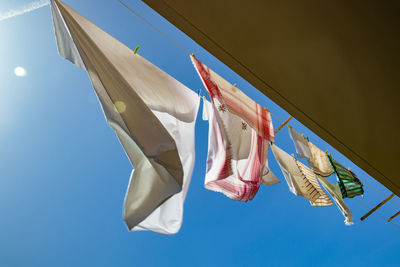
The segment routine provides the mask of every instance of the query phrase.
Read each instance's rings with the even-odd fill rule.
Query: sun
[[[19,66],[15,68],[14,71],[15,75],[19,77],[23,77],[27,75],[27,73],[26,69],[20,66]]]

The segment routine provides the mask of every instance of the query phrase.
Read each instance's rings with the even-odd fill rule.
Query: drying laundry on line
[[[133,167],[124,203],[124,221],[131,231],[147,230],[163,234],[173,234],[178,232],[182,224],[184,203],[189,187],[195,161],[195,124],[200,101],[200,96],[105,32],[61,1],[51,0],[51,6],[56,39],[60,55],[82,69],[87,71],[104,113],[107,122],[115,132]],[[356,196],[364,193],[362,185],[355,174],[345,168],[289,126],[289,133],[295,145],[298,157],[307,159],[311,169],[278,147],[275,143],[275,135],[270,112],[220,76],[192,55],[191,60],[211,99],[203,101],[203,119],[208,121],[209,127],[205,183],[207,189],[222,193],[231,199],[245,202],[253,199],[262,184],[275,185],[281,181],[268,169],[268,151],[270,146],[280,167],[291,192],[306,199],[315,207],[331,206],[334,202],[344,215],[348,225],[352,222],[351,210],[343,203],[343,198]],[[340,186],[333,184],[324,178],[335,172]]]

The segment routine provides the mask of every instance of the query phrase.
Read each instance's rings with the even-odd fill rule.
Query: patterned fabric
[[[315,173],[323,177],[327,177],[331,175],[334,171],[329,161],[325,152],[324,152],[312,143],[308,141],[309,150],[310,148],[311,162],[308,163],[312,166],[312,167]]]
[[[344,198],[352,198],[359,195],[363,195],[364,192],[362,183],[361,182],[355,175],[354,173],[347,169],[335,160],[329,155],[328,156],[329,160],[336,174],[340,190],[343,197]]]
[[[318,178],[321,183],[321,184],[330,195],[339,209],[342,213],[345,218],[345,224],[349,226],[353,224],[352,212],[351,211],[345,204],[341,195],[341,193],[339,187],[330,182],[325,178],[317,175]]]
[[[191,58],[193,64],[209,94],[210,94],[211,99],[214,104],[218,103],[217,109],[225,111],[226,107],[231,113],[240,117],[264,139],[270,141],[274,142],[274,133],[271,116],[269,111],[261,106],[251,99],[240,90],[225,80],[193,56]]]
[[[322,196],[317,189],[307,178],[300,170],[293,156],[290,155],[275,145],[271,144],[271,148],[275,157],[275,158],[279,165],[285,178],[291,192],[296,195],[302,196],[308,200],[313,203]]]
[[[179,231],[183,218],[183,206],[190,182],[195,160],[194,132],[199,100],[197,94],[167,74],[114,38],[60,1],[52,1],[53,22],[60,54],[79,67],[85,69],[88,73],[103,110],[106,120],[116,133],[130,161],[134,167],[126,194],[124,206],[124,221],[130,230],[148,230],[164,234],[172,234]]]
[[[209,137],[206,174],[205,181],[205,188],[214,191],[222,193],[233,200],[244,201],[252,200],[260,187],[262,180],[265,184],[272,185],[280,182],[270,171],[267,164],[268,148],[268,142],[257,134],[255,130],[247,126],[243,128],[243,122],[241,118],[229,112],[223,110],[217,100],[212,104],[204,99],[203,112],[203,119],[209,121]],[[228,144],[230,149],[228,151]]]
[[[302,163],[298,161],[296,161],[297,164],[300,170],[303,175],[313,186],[320,195],[321,196],[314,201],[310,201],[311,205],[314,206],[321,206],[319,207],[333,205],[333,203],[326,193],[323,191],[318,182],[317,178],[315,174],[312,170]]]

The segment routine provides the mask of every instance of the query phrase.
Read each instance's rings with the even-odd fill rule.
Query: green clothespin
[[[307,140],[308,141],[309,141],[308,137],[307,137],[303,134],[305,133],[301,134],[303,138]]]
[[[135,55],[136,55],[140,47],[139,45],[138,45],[133,52]]]

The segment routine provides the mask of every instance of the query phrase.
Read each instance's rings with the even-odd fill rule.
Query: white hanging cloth
[[[203,120],[208,120],[209,124],[209,137],[206,174],[205,181],[205,188],[214,191],[222,193],[233,200],[246,201],[251,200],[257,192],[262,181],[269,186],[280,182],[272,173],[268,168],[267,162],[268,152],[268,142],[260,137],[256,132],[239,117],[227,111],[217,110],[213,104],[206,100],[203,100]],[[226,148],[228,141],[231,148],[229,153]],[[223,120],[223,125],[219,122]]]
[[[193,170],[195,154],[194,141],[194,127],[200,98],[192,91],[137,54],[135,55],[132,50],[93,24],[61,1],[53,0],[51,2],[55,33],[60,54],[79,67],[87,70],[104,112],[107,122],[115,131],[126,153],[134,167],[125,199],[124,212],[124,220],[130,230],[148,230],[164,234],[172,234],[178,232],[182,224],[183,206]]]
[[[279,165],[285,178],[288,185],[290,191],[294,194],[298,196],[302,196],[306,199],[313,203],[322,196],[319,192],[307,178],[307,177],[302,174],[293,156],[290,155],[275,145],[271,143],[271,148],[275,157],[275,158]]]
[[[295,146],[298,158],[303,158],[307,159],[309,165],[312,166],[314,172],[319,175],[323,177],[327,177],[331,175],[334,171],[329,161],[325,152],[324,152],[312,143],[308,141],[305,137],[296,132],[293,128],[289,126],[289,134]]]
[[[311,163],[311,153],[308,144],[308,140],[302,135],[301,135],[297,132],[289,125],[288,124],[289,134],[293,142],[294,143],[298,158],[303,158],[307,159],[308,162],[311,166],[310,161]]]
[[[325,189],[330,195],[339,209],[342,213],[345,218],[345,224],[349,226],[350,225],[354,224],[353,222],[352,213],[351,211],[344,202],[339,188],[338,185],[336,185],[330,182],[325,178],[320,176],[317,176],[322,185]]]

